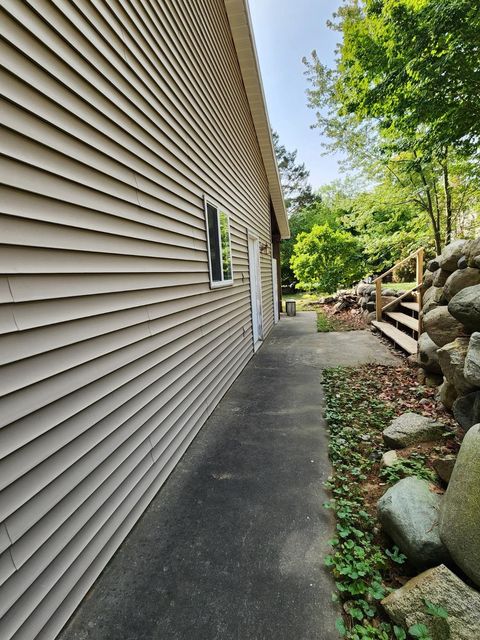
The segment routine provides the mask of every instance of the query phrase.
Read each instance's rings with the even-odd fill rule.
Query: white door
[[[274,324],[278,323],[279,319],[279,302],[278,279],[278,266],[276,258],[272,258],[272,267],[273,289],[273,293],[274,315]]]
[[[249,271],[250,279],[252,322],[254,349],[257,350],[260,345],[263,338],[262,308],[261,297],[260,259],[259,244],[258,238],[249,233],[248,238]]]

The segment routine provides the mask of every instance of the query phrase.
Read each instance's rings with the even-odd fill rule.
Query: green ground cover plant
[[[323,506],[334,511],[337,520],[335,536],[330,542],[332,550],[325,560],[334,577],[337,590],[333,597],[341,602],[345,615],[337,620],[337,628],[341,636],[350,640],[404,640],[408,638],[422,638],[428,640],[428,630],[422,625],[413,625],[407,630],[391,624],[385,616],[379,603],[391,590],[400,586],[404,580],[406,556],[380,535],[375,508],[376,501],[388,486],[408,475],[415,475],[433,482],[436,475],[428,465],[426,453],[411,451],[408,458],[400,458],[396,466],[380,470],[379,460],[385,450],[381,433],[395,416],[407,410],[420,410],[421,406],[436,416],[433,391],[419,386],[415,381],[414,374],[406,365],[397,368],[373,365],[356,368],[338,368],[326,370],[322,376],[326,397],[326,418],[330,433],[329,453],[334,471],[327,483],[333,497]],[[385,380],[396,380],[396,385],[385,384]]]

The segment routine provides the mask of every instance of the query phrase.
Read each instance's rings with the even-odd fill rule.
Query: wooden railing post
[[[417,251],[416,258],[416,282],[417,286],[421,285],[423,281],[423,272],[424,268],[423,264],[424,260],[424,249],[422,248]]]
[[[378,277],[375,281],[376,295],[376,319],[379,323],[382,319],[382,279]]]

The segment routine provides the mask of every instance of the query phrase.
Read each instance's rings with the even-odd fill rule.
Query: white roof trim
[[[291,237],[274,149],[257,55],[247,0],[224,0],[237,55],[262,157],[265,168],[275,215],[282,239]]]

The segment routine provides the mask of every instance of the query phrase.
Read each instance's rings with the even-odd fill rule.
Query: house
[[[86,0],[41,2],[2,0],[0,26],[2,34],[2,102],[0,254],[1,397],[0,402],[0,638],[53,640],[171,472],[193,438],[278,319],[275,267],[280,239],[289,233],[245,0]]]

